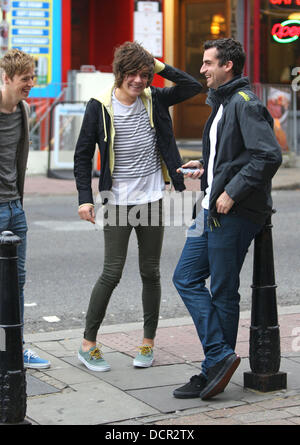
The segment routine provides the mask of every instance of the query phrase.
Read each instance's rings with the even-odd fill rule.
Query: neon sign
[[[272,35],[274,40],[279,43],[290,43],[298,39],[300,35],[300,20],[286,20],[285,22],[279,23],[274,24],[274,25],[271,32]]]
[[[296,6],[300,6],[300,0],[269,0],[271,7],[274,6],[280,7],[285,8],[283,7],[292,8]]]

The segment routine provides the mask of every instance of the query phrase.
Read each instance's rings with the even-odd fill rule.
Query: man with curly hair
[[[132,364],[138,367],[148,367],[152,365],[154,340],[158,323],[161,294],[160,275],[160,260],[164,231],[162,219],[162,202],[164,185],[171,180],[177,192],[185,189],[183,177],[176,171],[182,162],[175,140],[169,111],[169,107],[198,94],[202,88],[201,84],[191,76],[157,60],[137,42],[126,42],[115,51],[113,67],[116,82],[108,90],[89,101],[76,148],[74,160],[74,170],[79,196],[79,214],[82,219],[95,223],[94,203],[91,187],[91,171],[96,142],[99,147],[101,158],[101,169],[99,181],[99,190],[106,208],[108,216],[104,229],[105,251],[103,272],[93,288],[86,318],[86,325],[83,342],[77,356],[89,369],[97,371],[106,371],[111,368],[96,345],[96,337],[112,293],[120,280],[125,262],[130,234],[134,228],[138,239],[139,265],[143,287],[142,298],[144,317],[144,336],[139,351]],[[173,82],[175,86],[162,88],[150,86],[155,73]],[[116,215],[115,221],[110,220],[109,215]]]

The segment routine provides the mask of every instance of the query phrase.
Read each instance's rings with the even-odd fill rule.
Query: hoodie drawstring
[[[105,105],[101,104],[102,106],[102,114],[103,118],[104,132],[105,133],[104,142],[107,142],[107,133],[106,122],[105,115],[104,106]]]

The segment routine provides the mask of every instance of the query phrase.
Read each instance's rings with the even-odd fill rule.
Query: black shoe
[[[201,392],[204,388],[206,384],[207,380],[205,376],[202,374],[198,375],[194,375],[187,384],[173,391],[173,394],[175,398],[183,398],[181,399],[190,398],[194,398],[199,397]]]
[[[208,369],[208,374],[207,383],[200,395],[201,399],[205,400],[210,398],[224,391],[225,388],[229,382],[233,374],[239,365],[241,360],[239,356],[234,353],[232,353],[219,362],[215,365]]]

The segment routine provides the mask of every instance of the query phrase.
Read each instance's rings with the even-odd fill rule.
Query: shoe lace
[[[148,345],[143,345],[139,347],[139,348],[141,355],[146,355],[152,352],[152,347]]]
[[[199,375],[195,375],[191,377],[190,380],[192,382],[197,381],[195,380],[199,380]]]
[[[191,383],[202,384],[200,383],[206,380],[206,378],[201,374],[199,375],[195,375],[191,377],[190,381]]]
[[[102,354],[99,348],[97,346],[95,349],[90,352],[90,355],[91,359],[100,359],[102,358]]]
[[[29,361],[32,358],[38,358],[38,356],[36,352],[32,350],[29,349],[25,351],[24,354],[28,359]]]

